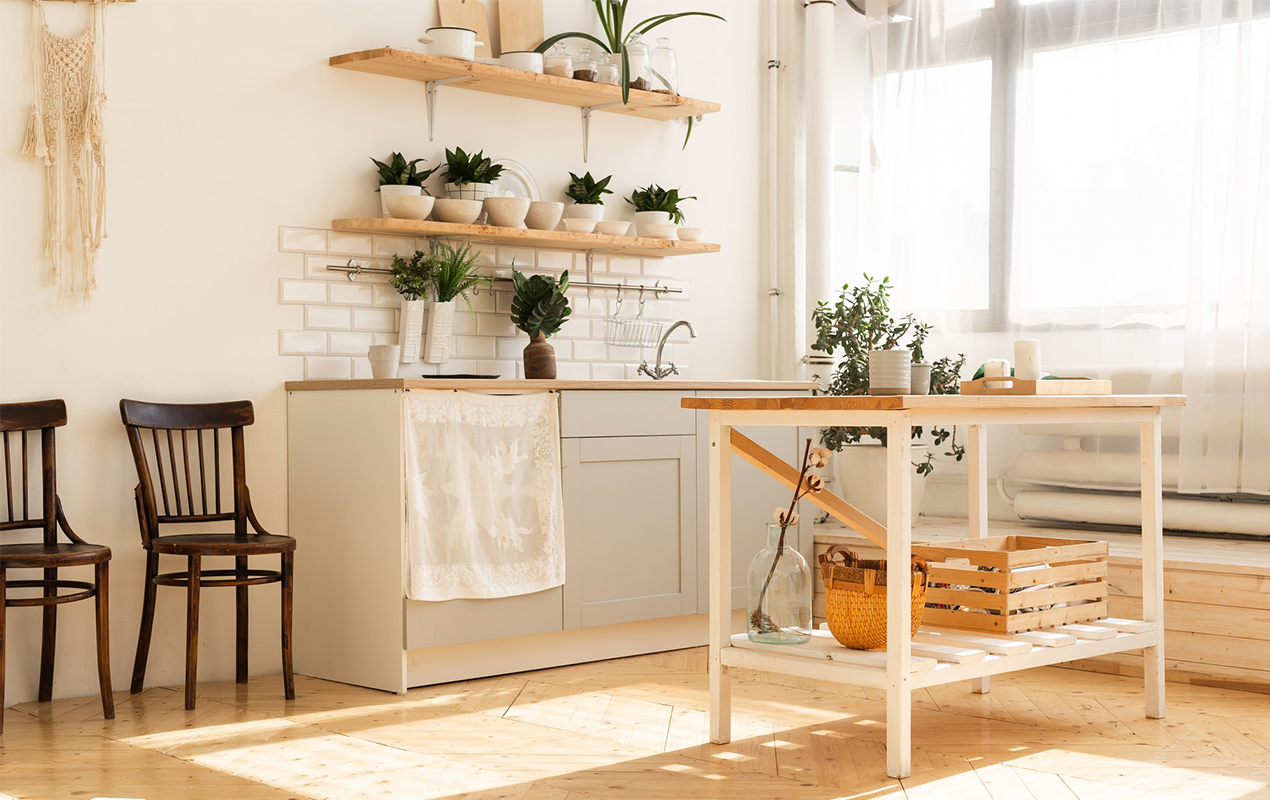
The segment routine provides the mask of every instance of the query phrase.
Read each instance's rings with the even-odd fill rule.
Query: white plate
[[[500,159],[492,162],[503,167],[503,171],[498,179],[492,182],[490,196],[499,197],[518,197],[535,201],[542,200],[535,180],[526,168],[518,162],[508,159]]]

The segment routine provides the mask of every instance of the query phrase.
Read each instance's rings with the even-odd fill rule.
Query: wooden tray
[[[1085,378],[1064,378],[1044,380],[1030,380],[1011,377],[987,377],[979,379],[961,382],[961,395],[1112,395],[1112,386],[1110,381]],[[987,387],[988,382],[1007,384],[999,387]]]

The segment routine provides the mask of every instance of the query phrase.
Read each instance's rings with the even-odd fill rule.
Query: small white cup
[[[371,345],[367,353],[371,364],[373,378],[377,380],[394,379],[398,377],[400,362],[400,345]]]

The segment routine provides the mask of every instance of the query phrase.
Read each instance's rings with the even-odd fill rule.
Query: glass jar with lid
[[[675,51],[669,47],[669,38],[662,37],[657,39],[657,47],[652,49],[649,58],[649,67],[652,86],[652,91],[678,95],[678,71]]]
[[[652,89],[649,67],[649,46],[643,42],[639,34],[632,34],[628,39],[625,45],[629,67],[629,85],[631,89],[647,91]]]
[[[573,63],[573,79],[582,81],[595,82],[597,79],[597,63],[591,59],[591,52],[589,47],[580,47],[578,59]]]
[[[563,42],[558,42],[544,58],[544,70],[545,74],[568,78],[573,78],[573,61]]]
[[[596,67],[597,73],[597,81],[604,84],[619,85],[621,76],[620,57],[605,53],[600,56]]]

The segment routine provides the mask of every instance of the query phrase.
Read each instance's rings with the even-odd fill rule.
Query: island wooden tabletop
[[[949,395],[845,396],[739,397],[705,397],[683,398],[682,408],[702,410],[764,411],[796,410],[801,411],[838,411],[926,409],[974,409],[997,408],[1025,409],[1060,408],[1154,408],[1186,405],[1185,395],[1114,395]]]

